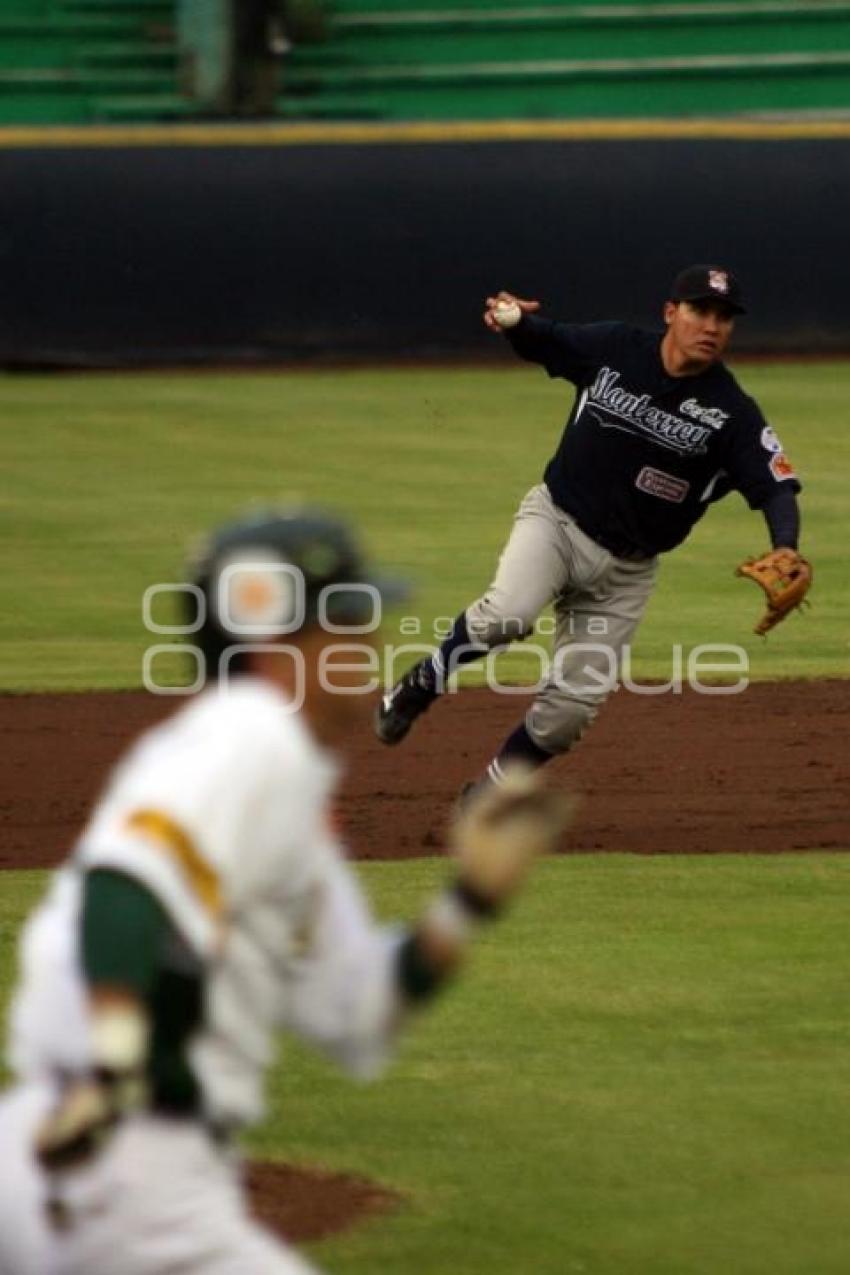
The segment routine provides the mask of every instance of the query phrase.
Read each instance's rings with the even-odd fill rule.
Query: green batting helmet
[[[313,507],[293,507],[257,513],[214,531],[191,567],[190,578],[195,590],[184,595],[188,609],[194,610],[190,623],[202,622],[190,639],[204,654],[208,678],[216,678],[225,652],[230,652],[231,668],[237,671],[239,658],[232,650],[288,637],[316,624],[332,632],[366,632],[378,627],[383,602],[402,600],[408,594],[401,582],[377,576],[369,570],[349,527],[339,518]]]

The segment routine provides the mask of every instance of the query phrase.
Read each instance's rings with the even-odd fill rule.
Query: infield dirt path
[[[585,796],[580,816],[564,847],[565,851],[625,851],[637,853],[710,853],[850,848],[850,756],[846,744],[846,725],[850,718],[850,680],[753,684],[740,695],[645,695],[622,691],[613,696],[577,750],[549,767],[550,782],[569,781]],[[173,709],[175,703],[140,692],[0,696],[0,723],[4,740],[4,764],[0,773],[0,867],[51,866],[64,857],[111,765],[129,738]],[[345,834],[356,858],[397,858],[441,853],[446,816],[463,782],[479,774],[528,701],[528,696],[468,690],[437,704],[398,749],[382,747],[367,729],[354,744],[339,807]]]

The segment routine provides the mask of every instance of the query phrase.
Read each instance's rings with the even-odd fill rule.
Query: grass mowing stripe
[[[850,1124],[844,1083],[850,1055],[845,966],[850,860],[844,855],[659,859],[583,855],[544,862],[526,895],[502,925],[483,935],[467,976],[413,1028],[388,1076],[378,1086],[355,1086],[299,1045],[287,1045],[271,1079],[269,1124],[249,1140],[255,1152],[362,1173],[398,1188],[407,1201],[397,1212],[315,1247],[316,1258],[341,1275],[411,1275],[489,1275],[494,1269],[548,1275],[592,1271],[596,1275],[712,1275],[724,1268],[741,1275],[837,1275],[847,1267],[846,1197],[850,1182]],[[360,873],[382,916],[411,916],[447,873],[439,859],[360,865]],[[8,977],[11,933],[39,885],[38,874],[6,873],[1,877],[3,965]]]
[[[412,610],[430,641],[437,616],[448,620],[486,587],[519,498],[540,475],[557,439],[572,397],[571,388],[531,368],[515,367],[496,349],[492,370],[400,369],[249,374],[123,375],[0,378],[7,494],[0,515],[7,551],[4,606],[0,610],[0,688],[16,690],[137,687],[146,640],[141,621],[141,598],[148,584],[177,579],[191,538],[250,504],[274,503],[292,492],[355,516],[376,556],[420,584]],[[669,677],[673,644],[741,643],[756,678],[847,675],[850,644],[840,618],[848,496],[841,476],[850,466],[850,439],[844,426],[850,363],[745,365],[740,379],[761,402],[805,480],[803,547],[816,564],[812,610],[793,617],[766,642],[751,633],[761,603],[755,589],[732,575],[737,561],[768,546],[763,520],[734,495],[711,510],[686,545],[665,558],[660,583],[635,642],[635,675]],[[520,648],[506,658],[507,678],[533,681],[538,665]]]

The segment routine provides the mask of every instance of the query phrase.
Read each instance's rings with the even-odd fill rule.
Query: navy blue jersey
[[[797,492],[800,486],[776,436],[753,399],[745,394],[722,362],[695,376],[673,377],[665,371],[660,352],[662,335],[614,322],[575,325],[528,315],[507,335],[519,356],[544,366],[550,376],[570,380],[579,390],[558,447],[543,475],[555,503],[572,515],[587,534],[617,555],[654,554],[670,550],[683,541],[711,503],[734,489],[740,491],[753,509],[765,507],[780,486]]]

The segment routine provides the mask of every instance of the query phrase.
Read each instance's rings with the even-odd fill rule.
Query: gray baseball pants
[[[227,1151],[215,1145],[199,1123],[139,1114],[122,1123],[92,1162],[49,1178],[37,1167],[32,1150],[36,1129],[55,1100],[53,1085],[19,1084],[0,1098],[0,1275],[196,1275],[318,1275],[317,1270],[267,1232],[249,1215],[238,1177],[238,1165]],[[46,1205],[48,1194],[62,1201],[67,1215],[65,1226],[57,1231],[48,1224]]]
[[[651,595],[657,575],[658,558],[634,561],[617,558],[587,536],[570,515],[555,505],[544,483],[531,489],[521,503],[491,586],[466,612],[467,629],[472,640],[492,648],[529,634],[542,609],[553,601],[556,625],[551,670],[526,715],[525,726],[534,744],[554,755],[569,750],[582,734],[616,684],[623,648],[629,643]]]

